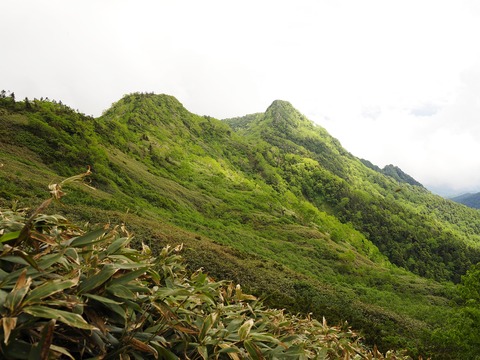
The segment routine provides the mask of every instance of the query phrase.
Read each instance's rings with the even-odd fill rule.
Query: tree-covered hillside
[[[167,244],[186,244],[185,258],[192,272],[202,266],[214,278],[232,280],[274,307],[284,308],[293,313],[309,313],[335,324],[345,321],[363,334],[367,343],[382,350],[407,348],[411,355],[435,356],[446,359],[474,358],[477,328],[472,309],[456,285],[471,266],[479,261],[480,217],[478,212],[431,194],[420,185],[413,185],[399,168],[388,174],[373,169],[347,151],[322,128],[312,123],[285,101],[275,101],[265,112],[223,121],[190,113],[172,96],[137,93],[125,96],[98,118],[87,117],[58,102],[43,100],[16,101],[8,96],[0,99],[0,163],[0,193],[2,206],[24,207],[40,203],[47,185],[59,177],[76,174],[91,166],[92,173],[91,188],[72,187],[62,206],[53,208],[78,221],[125,222],[139,240],[157,251]]]
[[[459,281],[460,277],[472,264],[479,261],[480,226],[478,222],[479,214],[473,211],[465,210],[430,193],[412,178],[396,167],[390,166],[379,172],[345,151],[337,140],[328,135],[323,128],[316,126],[286,102],[275,101],[265,114],[250,118],[248,125],[244,119],[226,120],[245,137],[268,144],[261,153],[280,176],[276,186],[297,190],[297,195],[303,197],[318,208],[327,211],[346,223],[350,223],[376,245],[393,263],[423,276],[443,280]],[[463,218],[457,219],[459,212]],[[302,171],[298,171],[299,164]]]

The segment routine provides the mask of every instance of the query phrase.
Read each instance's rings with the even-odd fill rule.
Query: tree
[[[32,106],[30,102],[26,96],[24,100],[25,105],[25,109],[28,110],[32,110]]]
[[[473,265],[461,279],[461,284],[459,287],[460,294],[464,300],[468,303],[473,304],[480,304],[480,262],[479,264]]]

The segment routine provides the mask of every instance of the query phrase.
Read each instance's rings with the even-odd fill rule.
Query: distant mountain
[[[367,342],[385,351],[391,348],[407,348],[412,356],[452,359],[474,358],[479,333],[473,311],[464,311],[456,285],[471,267],[480,261],[480,212],[434,195],[394,165],[379,169],[350,153],[322,127],[314,124],[286,101],[276,100],[263,112],[225,120],[192,114],[173,96],[137,93],[124,96],[97,118],[88,117],[54,101],[0,98],[0,206],[31,207],[42,202],[49,184],[57,179],[83,172],[89,165],[93,172],[91,184],[95,189],[77,186],[67,189],[68,195],[56,209],[73,218],[92,223],[125,223],[136,235],[138,245],[147,244],[155,254],[166,244],[185,244],[185,256],[192,271],[202,268],[216,279],[231,279],[267,301],[269,305],[294,313],[308,313],[336,324],[345,322],[361,331]]]
[[[373,164],[369,161],[364,159],[360,159],[366,166],[374,170],[383,174],[391,177],[395,179],[400,183],[406,183],[411,185],[423,187],[423,185],[412,177],[404,172],[398,167],[393,165],[386,165],[383,169]]]
[[[473,193],[475,194],[470,193],[466,193],[455,197],[449,198],[454,201],[476,209],[480,209],[480,193]]]

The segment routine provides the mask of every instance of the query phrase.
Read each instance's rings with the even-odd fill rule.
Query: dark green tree
[[[480,262],[479,264],[473,265],[462,278],[461,283],[459,287],[461,297],[464,299],[467,304],[476,305],[480,305]]]

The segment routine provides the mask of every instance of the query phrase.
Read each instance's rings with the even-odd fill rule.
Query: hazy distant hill
[[[475,194],[469,193],[467,193],[450,199],[454,201],[468,206],[473,208],[480,209],[480,193],[473,193]]]
[[[93,171],[92,184],[96,189],[73,187],[58,210],[82,221],[99,222],[125,222],[137,235],[138,242],[145,242],[155,251],[165,244],[185,243],[190,270],[202,267],[216,279],[233,279],[247,290],[265,298],[269,305],[293,312],[312,313],[320,319],[324,315],[331,324],[345,321],[362,331],[368,343],[381,349],[408,348],[412,355],[436,355],[445,358],[468,358],[478,333],[472,313],[464,312],[455,284],[480,258],[480,216],[479,212],[432,194],[399,168],[390,166],[380,171],[347,151],[323,128],[313,123],[286,101],[274,101],[265,112],[223,121],[191,113],[173,96],[135,93],[122,98],[97,118],[85,116],[60,103],[41,100],[16,101],[10,98],[0,98],[0,156],[3,166],[0,170],[0,204],[22,206],[42,201],[48,184],[57,178],[82,172],[90,165]]]

